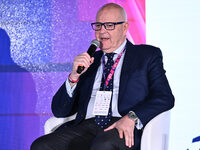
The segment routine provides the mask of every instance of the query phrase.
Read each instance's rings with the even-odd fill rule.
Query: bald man
[[[163,69],[162,56],[160,49],[152,46],[144,45],[134,45],[126,39],[126,35],[129,25],[127,21],[127,16],[125,10],[120,6],[113,3],[109,3],[100,8],[96,16],[96,22],[91,24],[95,32],[96,39],[101,43],[101,50],[96,52],[92,58],[87,52],[83,53],[75,57],[72,70],[68,78],[53,97],[52,106],[52,112],[57,117],[66,117],[71,115],[77,113],[76,119],[70,122],[64,124],[56,131],[50,134],[41,137],[34,141],[30,150],[103,150],[122,150],[127,149],[136,150],[140,150],[140,141],[143,127],[153,118],[157,115],[167,110],[171,109],[174,105],[174,99],[165,74],[165,70]],[[84,65],[85,69],[81,73],[77,73],[77,69],[79,65]]]

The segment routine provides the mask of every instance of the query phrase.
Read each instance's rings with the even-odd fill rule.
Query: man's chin
[[[110,53],[114,51],[110,48],[101,48],[101,50],[105,53]]]

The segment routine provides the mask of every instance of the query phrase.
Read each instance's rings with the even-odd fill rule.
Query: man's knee
[[[112,142],[111,141],[111,140],[103,138],[97,138],[99,139],[95,139],[92,143],[91,148],[91,150],[114,150],[115,148]]]

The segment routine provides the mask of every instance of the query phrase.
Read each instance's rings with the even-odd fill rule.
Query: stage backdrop
[[[108,2],[114,2],[120,4],[126,9],[130,26],[128,33],[129,40],[136,44],[146,43],[145,18],[145,0],[57,0],[6,0],[1,0],[0,5],[0,150],[28,150],[33,140],[45,133],[43,127],[46,120],[52,116],[51,111],[51,101],[53,96],[58,89],[65,81],[71,69],[73,60],[75,56],[87,50],[94,35],[90,23],[95,21],[95,15],[99,7]]]
[[[199,86],[200,84],[200,58],[199,38],[200,32],[200,0],[146,0],[146,22],[147,44],[152,44],[160,47],[162,50],[164,58],[164,65],[167,71],[167,75],[174,95],[175,95],[175,106],[171,112],[170,136],[169,145],[169,150],[200,150],[200,137],[198,138],[198,142],[192,143],[192,139],[196,137],[200,136],[200,116],[199,118],[200,110],[199,108],[200,104],[199,92],[200,90]]]

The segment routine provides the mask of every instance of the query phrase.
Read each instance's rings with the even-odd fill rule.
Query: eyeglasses
[[[115,29],[115,25],[121,24],[126,22],[123,22],[125,21],[121,22],[107,22],[103,23],[99,22],[91,23],[92,29],[96,31],[102,30],[101,29],[103,24],[103,26],[104,26],[106,30],[114,30]]]

